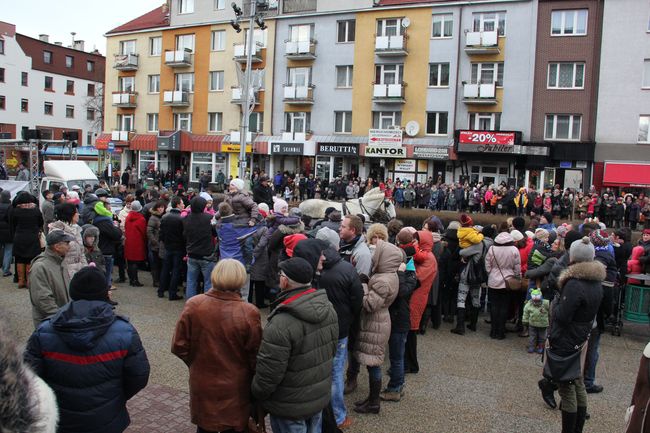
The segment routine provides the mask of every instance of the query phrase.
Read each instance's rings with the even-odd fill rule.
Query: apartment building
[[[63,140],[63,131],[75,131],[78,136],[78,155],[89,159],[90,164],[96,167],[97,152],[91,146],[102,129],[102,103],[97,98],[101,95],[104,81],[105,58],[96,52],[92,53],[84,52],[84,41],[75,41],[74,47],[64,47],[62,43],[50,43],[48,35],[41,34],[39,40],[16,32],[15,25],[0,21],[0,137],[7,139],[21,139],[23,130],[38,129],[43,140]],[[4,162],[11,173],[24,158],[17,150],[7,153]],[[61,156],[64,150],[59,146],[49,146],[46,154],[52,157]]]
[[[646,2],[642,4],[633,0],[617,0],[616,2],[606,1],[603,6],[603,28],[597,113],[595,162],[593,182],[597,187],[615,187],[627,191],[639,192],[644,188],[650,188],[650,137],[649,132],[650,116],[650,5]]]

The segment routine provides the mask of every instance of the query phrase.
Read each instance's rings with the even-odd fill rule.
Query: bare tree
[[[88,111],[91,110],[95,113],[92,121],[89,117],[88,121],[90,125],[90,130],[97,133],[101,132],[103,130],[104,122],[104,86],[101,84],[97,84],[95,88],[95,94],[87,97],[83,107]]]

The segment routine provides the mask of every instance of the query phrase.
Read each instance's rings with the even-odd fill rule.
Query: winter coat
[[[304,420],[323,410],[328,405],[331,394],[331,372],[339,334],[336,313],[324,290],[316,290],[307,286],[282,292],[274,303],[262,336],[262,340],[257,357],[256,371],[251,387],[253,397],[261,403],[264,409],[274,416],[298,420]]]
[[[549,325],[549,316],[550,304],[549,300],[544,299],[538,302],[533,302],[532,299],[527,301],[524,307],[522,322],[524,326],[528,326],[528,325],[539,328],[547,328]]]
[[[273,197],[274,195],[273,190],[270,186],[265,188],[260,182],[253,188],[253,199],[257,204],[266,203],[271,210],[273,207]]]
[[[550,273],[546,277],[547,286],[550,291],[558,291],[558,281],[561,274],[565,269],[569,266],[570,260],[569,252],[567,250],[560,258],[556,260],[551,259],[550,261],[553,263]]]
[[[550,246],[547,242],[543,242],[536,240],[534,240],[533,248],[532,248],[527,261],[528,272],[529,271],[537,267],[542,265],[546,260],[554,255],[553,251],[552,251]]]
[[[49,228],[49,232],[57,230],[62,231],[76,239],[69,243],[70,246],[68,251],[63,260],[62,265],[65,270],[64,274],[66,286],[67,287],[75,273],[84,267],[88,265],[85,255],[85,251],[81,234],[82,230],[79,225],[71,225],[59,220],[58,220],[50,224]]]
[[[554,300],[551,307],[552,312],[549,339],[549,344],[559,355],[564,356],[571,354],[588,339],[603,296],[602,283],[606,275],[604,266],[595,260],[591,262],[582,262],[571,265],[559,276],[558,287],[561,292]]]
[[[55,221],[55,207],[53,201],[49,200],[44,200],[41,207],[41,211],[43,216],[44,224],[44,231],[46,235],[48,232],[48,228],[49,224]]]
[[[161,216],[152,213],[147,223],[146,231],[148,248],[156,255],[160,255],[161,249],[165,250],[160,239],[160,234]]]
[[[460,270],[459,286],[467,287],[467,290],[471,289],[468,282],[468,275],[470,267],[469,264],[475,264],[479,263],[481,258],[485,256],[487,252],[494,242],[491,238],[485,238],[484,240],[477,244],[471,246],[467,248],[463,248],[459,250],[459,255],[467,264]]]
[[[236,217],[236,224],[247,224],[250,220],[257,224],[257,221],[260,217],[257,204],[249,194],[241,192],[236,192],[235,194],[231,193],[226,196],[226,201],[229,202]]]
[[[532,248],[534,243],[532,239],[526,236],[526,244],[522,247],[517,247],[520,255],[520,263],[522,277],[525,274],[528,268],[528,257]]]
[[[291,226],[287,226],[281,225],[273,234],[269,239],[268,244],[269,263],[267,281],[271,283],[270,287],[279,288],[279,270],[278,266],[282,253],[284,250],[284,237],[304,232],[304,224],[300,221],[299,223]]]
[[[183,219],[183,236],[186,241],[186,248],[188,256],[195,259],[201,259],[213,255],[214,249],[213,238],[217,235],[211,223],[212,218],[210,215],[203,212],[206,202],[202,197],[196,197],[192,199],[190,207],[192,211],[187,217]]]
[[[440,283],[443,290],[451,291],[458,286],[458,280],[461,270],[461,262],[459,254],[460,250],[457,237],[457,229],[447,229],[444,234],[444,238],[447,244],[446,248],[443,249],[440,259],[438,262],[440,278]]]
[[[253,305],[243,301],[237,292],[211,290],[204,294],[195,296],[188,300],[178,321],[172,343],[172,353],[184,361],[189,368],[191,422],[208,431],[246,430],[250,411],[250,387],[255,370],[256,357],[262,334],[260,313]]]
[[[28,281],[28,286],[32,308],[32,317],[34,322],[35,328],[45,319],[55,314],[60,307],[66,304],[70,300],[65,279],[65,273],[62,264],[63,258],[47,247],[44,252],[37,256],[31,263],[30,273]]]
[[[610,248],[612,247],[595,247],[595,259],[603,264],[606,268],[606,277],[603,284],[613,287],[618,280],[618,267],[615,260],[614,255]]]
[[[105,302],[80,300],[66,304],[54,317],[40,325],[28,341],[25,357],[38,375],[50,385],[56,394],[60,410],[59,431],[69,433],[112,433],[124,431],[131,421],[125,403],[147,385],[150,369],[149,363],[138,333],[125,317],[115,315],[111,305]]]
[[[266,236],[269,237],[276,231],[279,226],[283,225],[288,226],[298,224],[300,221],[300,217],[286,216],[284,214],[273,211],[267,218],[266,221],[268,229]]]
[[[230,215],[221,218],[215,226],[218,239],[219,255],[220,259],[224,259],[231,258],[239,261],[245,266],[250,265],[252,258],[249,253],[247,256],[244,245],[248,236],[253,236],[257,230],[256,226],[241,225],[237,225],[233,223],[236,219],[235,215]]]
[[[399,283],[398,293],[395,299],[389,308],[389,312],[391,323],[391,333],[406,333],[411,330],[411,325],[409,305],[411,295],[418,286],[418,282],[415,271],[411,270],[397,272]]]
[[[185,251],[185,241],[183,237],[183,219],[181,218],[180,209],[172,208],[162,217],[160,222],[159,241],[163,243],[166,251]]]
[[[459,245],[461,249],[466,248],[472,245],[475,245],[481,242],[484,238],[483,234],[479,232],[476,228],[472,227],[460,227],[457,231],[457,236],[459,241]]]
[[[508,235],[505,233],[501,233],[495,239],[495,244],[487,250],[485,261],[485,265],[488,275],[488,279],[487,283],[489,288],[496,289],[506,289],[506,279],[513,277],[519,277],[521,274],[521,268],[520,255],[518,249],[512,245],[509,246],[503,245],[504,239],[503,235]]]
[[[111,256],[114,255],[117,244],[121,242],[122,236],[122,231],[113,224],[112,218],[99,216],[94,219],[92,224],[97,227],[100,233],[99,242],[99,247],[103,255]]]
[[[383,241],[378,240],[372,260],[372,275],[367,284],[363,285],[364,292],[360,322],[360,329],[354,355],[360,364],[368,366],[381,366],[384,359],[385,347],[388,342],[391,331],[390,315],[388,309],[397,296],[399,289],[399,279],[396,272],[403,261],[403,253],[398,247]]]
[[[253,262],[250,268],[250,277],[251,281],[267,281],[269,261],[268,250],[267,251],[269,238],[266,235],[268,228],[265,226],[260,226],[252,237],[253,243]]]
[[[437,272],[434,279],[432,283],[431,289],[429,293],[428,299],[427,306],[435,306],[438,304],[440,297],[440,260],[444,247],[441,241],[441,237],[440,233],[436,232],[432,232],[433,242],[434,242],[432,252],[436,260],[437,266]]]
[[[632,249],[632,253],[630,259],[627,263],[627,274],[643,274],[643,268],[642,264],[639,259],[643,255],[644,251],[643,247],[637,246]],[[628,278],[628,284],[636,284],[640,285],[641,281],[636,279]]]
[[[339,253],[343,259],[351,263],[355,268],[358,274],[370,275],[371,269],[371,254],[366,242],[365,236],[361,235],[350,243],[349,244],[342,240],[340,248]]]
[[[40,211],[35,204],[30,203],[13,208],[11,211],[10,228],[13,235],[13,256],[30,261],[35,257],[40,254],[41,250],[39,239],[39,232],[43,227],[43,219]]]
[[[127,217],[125,223],[125,231],[124,256],[126,260],[135,262],[147,260],[147,224],[144,216],[139,212],[131,211]]]
[[[12,209],[11,203],[0,203],[0,244],[10,244],[14,241],[11,233],[10,221]]]
[[[438,272],[436,257],[432,254],[433,240],[432,233],[427,230],[418,231],[419,240],[413,260],[414,260],[417,278],[419,282],[419,286],[412,293],[409,304],[410,308],[410,312],[411,330],[419,330],[421,319],[428,302],[429,295],[433,282],[437,276]]]
[[[89,224],[82,227],[82,240],[88,237],[93,237],[94,241],[92,247],[88,247],[84,245],[84,251],[87,263],[89,264],[94,263],[99,269],[104,270],[105,268],[105,260],[99,248],[99,239],[100,235],[99,230],[94,226]]]
[[[643,247],[644,251],[643,255],[639,257],[639,261],[643,264],[643,267],[644,273],[650,273],[650,242],[645,242],[645,243],[641,240],[640,240],[638,245]],[[14,255],[16,255],[15,252],[15,245],[14,248]]]
[[[352,265],[341,258],[337,251],[330,247],[323,252],[325,259],[318,283],[318,288],[326,291],[329,300],[332,304],[337,314],[339,334],[338,340],[348,337],[351,325],[356,318],[358,318],[361,310],[364,291],[359,276]]]
[[[648,408],[650,397],[650,343],[648,343],[645,348],[642,354],[630,406],[634,407],[625,433],[650,433],[650,420],[647,419],[649,412]]]

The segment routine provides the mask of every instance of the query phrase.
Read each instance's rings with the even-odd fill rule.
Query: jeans
[[[188,262],[186,296],[186,300],[198,294],[197,289],[198,284],[197,282],[199,274],[202,274],[204,283],[203,290],[206,293],[211,287],[211,280],[210,276],[216,262],[200,259],[188,258]]]
[[[6,274],[10,273],[11,269],[11,265],[13,252],[13,243],[5,243],[3,246],[4,252],[3,256],[2,269],[4,274]]]
[[[371,381],[381,381],[382,379],[382,375],[381,366],[367,366],[368,375]]]
[[[345,362],[347,357],[348,339],[346,336],[345,338],[339,339],[337,345],[337,350],[334,356],[332,370],[331,403],[337,425],[343,423],[347,415],[344,398],[344,380]]]
[[[389,341],[389,350],[390,368],[389,370],[390,380],[387,386],[386,390],[390,392],[400,392],[404,384],[404,360],[405,346],[408,332],[392,332]]]
[[[278,417],[271,414],[270,416],[270,420],[273,433],[321,433],[322,416],[322,412],[318,412],[318,413],[309,418],[302,420],[295,420]]]
[[[535,348],[544,347],[545,342],[547,337],[547,327],[541,327],[529,326],[529,347],[535,349]]]
[[[585,387],[589,388],[595,385],[596,375],[596,368],[599,357],[599,348],[601,336],[601,331],[597,328],[593,328],[588,343],[584,371],[584,383]]]
[[[112,284],[112,274],[114,262],[113,261],[113,256],[111,255],[104,255],[105,263],[106,276],[107,287],[111,288]]]
[[[180,284],[182,260],[184,255],[183,251],[166,250],[161,272],[160,277],[160,282],[158,290],[158,294],[164,294],[165,291],[169,291],[169,297],[172,298],[177,296],[178,285]]]

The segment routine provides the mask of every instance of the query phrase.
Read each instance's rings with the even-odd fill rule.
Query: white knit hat
[[[243,190],[245,185],[243,180],[239,178],[235,178],[230,181],[230,185],[234,187],[238,190],[241,191]]]
[[[286,201],[281,199],[276,199],[274,202],[273,210],[277,213],[282,213],[285,208],[288,209],[288,205]]]
[[[520,231],[515,229],[510,232],[510,234],[515,242],[517,242],[523,239],[524,237],[524,236]]]
[[[207,201],[213,201],[213,199],[212,195],[206,192],[201,192],[199,196]]]
[[[594,260],[595,256],[595,251],[594,246],[591,242],[589,238],[585,236],[580,240],[573,242],[571,245],[569,254],[570,262],[574,263],[581,262],[590,262]]]
[[[323,227],[317,231],[315,238],[328,242],[334,249],[338,250],[340,243],[340,238],[337,232],[333,230],[328,227]]]

